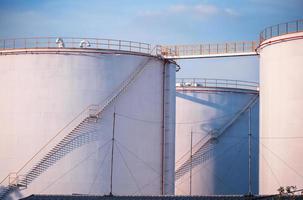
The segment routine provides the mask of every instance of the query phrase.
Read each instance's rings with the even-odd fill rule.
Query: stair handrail
[[[213,135],[215,139],[216,138],[217,138],[221,136],[225,131],[227,129],[243,114],[246,110],[255,104],[259,96],[259,94],[255,94],[253,98],[249,101],[250,102],[243,107],[245,108],[243,108],[238,112],[236,114],[232,119],[233,120],[228,121],[224,126],[219,129],[218,133]]]
[[[82,122],[89,117],[93,116],[99,118],[101,118],[101,114],[113,101],[116,98],[124,91],[127,86],[131,84],[131,83],[136,77],[143,69],[146,64],[150,61],[151,57],[150,58],[140,64],[137,68],[132,74],[131,72],[130,78],[129,78],[121,83],[117,89],[105,100],[104,99],[102,107],[100,104],[96,105],[92,105],[87,108],[88,112],[88,114],[82,121]],[[93,113],[89,112],[92,110],[95,112]],[[73,131],[69,132],[70,133]],[[101,108],[99,107],[101,106]],[[93,109],[92,108],[93,106]]]
[[[0,185],[6,180],[9,178],[9,173],[6,177],[1,180]]]
[[[113,94],[112,94],[104,101],[104,105],[96,104],[92,104],[88,106],[84,109],[61,129],[44,145],[15,173],[18,174],[38,155],[47,147],[49,146],[51,142],[55,140],[60,135],[74,122],[78,119],[79,119],[80,123],[86,119],[88,116],[89,118],[90,112],[92,107],[97,108],[101,107],[99,110],[98,108],[96,114],[99,118],[105,108],[112,103],[113,100],[123,92],[125,88],[126,88],[135,80],[136,76],[140,74],[140,72],[142,72],[144,68],[153,57],[154,56],[149,56],[147,60],[140,63],[136,70],[130,76],[127,80],[122,82],[118,88],[118,91],[115,90]],[[7,175],[0,183],[1,184],[7,179],[11,176]],[[156,47],[150,51],[152,52]],[[82,118],[79,117],[84,117]],[[72,131],[68,132],[69,133]]]
[[[209,136],[206,142],[205,142],[199,147],[197,151],[195,151],[192,155],[196,154],[198,150],[205,146],[207,144],[211,141],[215,139],[217,139],[225,133],[225,129],[226,130],[242,115],[247,109],[255,104],[259,96],[259,94],[256,94],[241,110],[236,113],[234,117],[230,120],[222,127],[217,131],[211,131],[205,136],[209,135]],[[188,160],[188,158],[185,162],[184,161],[176,171],[176,173],[179,171]],[[203,140],[204,140],[205,137],[204,137],[195,144],[194,147]],[[178,180],[177,177],[176,180]],[[183,157],[186,155],[182,156]]]
[[[144,68],[141,68],[141,66],[145,66],[151,59],[153,57],[149,57],[146,61],[139,65],[138,70],[137,68],[135,72],[133,72],[129,78],[122,82],[120,86],[115,90],[114,95],[108,97],[104,102],[106,102],[101,106],[99,103],[98,107],[100,107],[95,114],[99,116],[109,104],[123,92],[132,82],[137,76],[138,75],[142,72]],[[122,84],[122,88],[121,86]]]
[[[66,129],[74,122],[79,118],[83,116],[86,112],[90,110],[91,107],[96,106],[95,104],[91,104],[84,109],[78,114],[62,128],[52,137],[32,156],[16,173],[17,174],[19,174],[34,158],[41,152],[53,141],[60,135],[62,134],[65,129]],[[10,175],[7,175],[0,183],[1,184],[7,179],[8,179]]]
[[[199,149],[200,148],[212,137],[211,134],[212,131],[210,131],[196,143],[192,146],[192,149],[197,148]],[[180,163],[181,163],[181,165],[188,160],[187,155],[190,154],[191,151],[189,150],[181,156],[176,162],[176,166],[177,168],[177,164]],[[195,152],[194,149],[193,152]],[[202,145],[199,145],[200,144]]]

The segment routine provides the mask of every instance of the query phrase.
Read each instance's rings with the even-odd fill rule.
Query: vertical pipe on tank
[[[165,142],[165,108],[165,74],[165,70],[166,62],[164,62],[162,76],[162,110],[162,142],[161,140],[162,144],[161,159],[162,164],[161,177],[161,194],[164,195],[165,193],[165,184],[164,186],[165,178],[164,179],[165,170],[164,172],[165,166],[164,158],[165,152],[165,146],[164,148]]]
[[[163,135],[162,140],[163,138],[162,166],[163,170],[162,171],[162,195],[174,195],[174,182],[175,170],[174,166],[175,162],[174,156],[175,146],[175,99],[175,70],[174,65],[170,65],[170,61],[164,60],[163,79]]]
[[[249,107],[248,112],[248,182],[249,180],[248,185],[248,194],[251,195],[252,195],[252,187],[251,170],[251,138],[252,134],[251,129],[251,107]]]
[[[113,121],[112,136],[112,142],[111,157],[111,167],[110,180],[111,178],[110,183],[110,194],[108,195],[112,196],[113,194],[113,166],[114,162],[113,164],[114,160],[114,141],[115,143],[114,139],[115,141],[114,135],[115,137],[115,116],[116,114],[114,110],[113,117]]]
[[[192,152],[193,144],[192,146],[193,142],[193,133],[191,128],[190,137],[190,195],[192,195],[192,156],[193,158],[192,154]]]

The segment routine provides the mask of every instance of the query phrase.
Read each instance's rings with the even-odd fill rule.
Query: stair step
[[[151,57],[144,62],[138,66],[134,73],[125,81],[122,84],[118,91],[112,94],[112,96],[107,100],[104,103],[101,107],[96,110],[96,114],[91,114],[86,118],[84,119],[69,133],[56,145],[44,156],[42,158],[38,163],[34,165],[32,169],[26,174],[26,179],[20,181],[20,187],[25,187],[40,175],[51,166],[75,148],[79,147],[89,141],[94,139],[87,135],[80,136],[83,134],[87,134],[91,131],[97,130],[96,122],[99,120],[101,115],[107,107],[119,97],[129,86],[142,71],[151,59]],[[2,197],[1,194],[0,192],[0,197]]]

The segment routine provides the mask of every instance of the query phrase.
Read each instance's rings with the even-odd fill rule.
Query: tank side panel
[[[303,60],[303,39],[298,40],[292,40],[269,45],[260,50],[260,126],[260,175],[260,194],[269,194],[276,193],[279,186],[291,186],[295,185],[298,189],[303,187],[303,162],[298,162],[298,158],[302,155],[303,151],[301,139],[302,135],[303,107],[303,89],[302,78],[303,70],[302,66]],[[280,37],[287,38],[288,34]]]
[[[163,159],[165,168],[164,169],[164,195],[174,195],[175,169],[175,117],[176,97],[175,80],[176,68],[175,64],[167,64],[166,66],[164,80],[165,78],[164,95],[164,118],[164,135],[165,133],[164,142],[164,157]]]
[[[5,161],[5,165],[1,165],[0,176],[4,177],[9,173],[18,169],[45,143],[83,109],[89,105],[102,102],[127,79],[141,63],[148,58],[143,56],[89,54],[85,55],[63,55],[27,54],[19,55],[2,56],[0,60],[1,80],[1,85],[4,86],[0,93],[1,117],[1,126],[4,130],[1,134],[1,150],[0,159]],[[26,190],[22,191],[23,195],[35,193],[56,194],[70,194],[74,193],[91,194],[109,194],[110,176],[111,145],[114,109],[116,114],[114,153],[113,193],[119,195],[161,195],[161,179],[162,161],[161,154],[163,86],[163,63],[154,57],[139,77],[103,114],[102,118],[96,124],[95,131],[89,134],[94,140],[76,149],[50,168],[43,174]]]
[[[66,55],[55,55],[28,54],[24,55],[19,55],[1,56],[0,63],[1,69],[1,85],[4,86],[1,92],[1,116],[3,116],[0,123],[3,128],[1,143],[1,160],[6,160],[5,164],[1,166],[1,177],[5,177],[8,173],[18,169],[44,144],[55,134],[79,113],[89,105],[98,103],[103,101],[109,93],[121,83],[121,80],[125,79],[140,61],[139,59],[133,60],[123,57],[105,57],[96,55],[92,56]],[[123,63],[125,67],[121,70],[125,72],[123,74],[118,67]],[[113,77],[110,79],[105,77]]]
[[[248,118],[246,112],[234,122],[232,126],[225,131],[223,135],[212,144],[213,146],[208,145],[207,149],[213,148],[208,158],[192,168],[192,178],[191,182],[193,195],[203,195],[244,194],[248,192],[248,142],[247,138],[248,130]],[[195,154],[196,144],[199,140],[204,141],[200,145],[206,142],[208,134],[212,131],[218,130],[235,116],[235,114],[245,107],[254,96],[253,94],[227,92],[214,92],[210,91],[198,92],[185,92],[177,91],[176,108],[176,169],[178,169],[184,161],[184,156],[189,159],[190,153],[190,136],[192,131],[193,143],[193,155]],[[188,195],[190,192],[190,181],[189,172],[176,181],[176,194],[183,195]],[[258,106],[256,103],[253,108],[252,126],[256,137],[258,134]],[[253,176],[257,178],[257,170],[258,164],[256,155],[254,156],[253,167]],[[257,193],[258,188],[257,181],[253,182],[253,192]],[[259,147],[256,143],[253,147],[255,153]]]

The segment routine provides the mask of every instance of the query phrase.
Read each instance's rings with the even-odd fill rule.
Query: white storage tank
[[[303,188],[303,163],[301,159],[303,152],[302,140],[303,136],[303,85],[302,81],[303,73],[303,19],[291,22],[281,24],[266,28],[261,34],[261,43],[258,49],[260,56],[260,176],[260,194],[276,194],[279,187],[296,186],[298,190]]]
[[[176,108],[176,175],[175,190],[177,195],[233,195],[237,194],[241,195],[251,193],[258,194],[258,114],[259,110],[258,105],[258,84],[253,82],[217,79],[177,79]]]
[[[117,40],[62,38],[32,38],[30,39],[0,40],[0,125],[1,129],[0,140],[0,174],[1,180],[0,199],[8,197],[16,198],[34,194],[64,194],[133,195],[174,195],[174,171],[175,77],[176,64],[156,55],[149,44]]]

